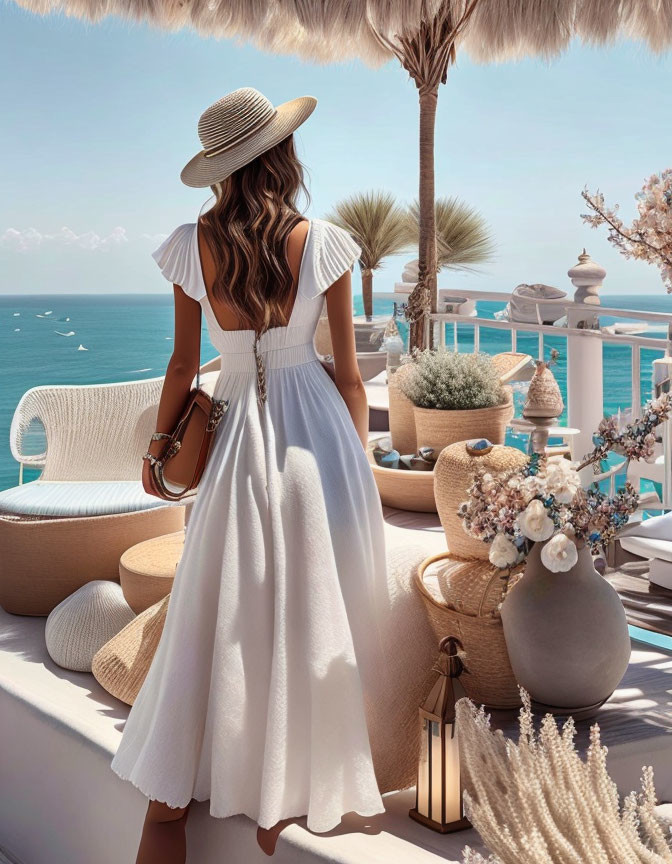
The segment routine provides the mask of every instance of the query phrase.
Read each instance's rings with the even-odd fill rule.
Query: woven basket
[[[388,388],[389,402],[389,428],[393,446],[402,454],[416,453],[416,430],[413,404],[401,391],[399,385],[400,381],[405,378],[412,367],[412,363],[404,363],[389,378]]]
[[[417,446],[432,447],[437,453],[450,444],[476,438],[487,438],[494,444],[504,444],[507,425],[514,415],[514,408],[511,387],[505,387],[508,397],[506,402],[489,408],[466,410],[445,410],[413,406],[415,422]]]
[[[109,641],[94,655],[92,666],[93,675],[103,688],[123,702],[129,705],[133,704],[149,670],[162,634],[168,608],[170,594],[163,599],[140,614]]]
[[[502,598],[503,583],[499,571],[486,562],[458,559],[447,552],[425,558],[415,572],[415,581],[427,608],[429,619],[437,640],[449,635],[458,636],[466,653],[465,664],[469,672],[460,678],[468,696],[474,701],[491,709],[516,709],[520,704],[518,686],[510,664],[500,615],[497,610]],[[436,570],[431,566],[444,559],[448,563],[437,571],[432,589],[427,576]]]
[[[451,553],[463,558],[488,559],[489,545],[467,534],[457,513],[459,507],[467,498],[467,491],[471,484],[476,471],[481,468],[493,474],[512,470],[523,466],[528,459],[523,452],[515,448],[498,445],[494,446],[491,451],[481,455],[471,455],[467,450],[465,442],[459,442],[442,449],[434,469],[434,494],[437,508],[446,537],[447,544]]]
[[[372,451],[376,441],[371,441],[367,451],[368,457],[381,500],[384,505],[408,511],[437,513],[437,509],[434,496],[434,472],[402,469],[396,469],[381,467],[375,461]]]

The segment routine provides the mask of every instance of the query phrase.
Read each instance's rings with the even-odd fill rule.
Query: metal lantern
[[[459,749],[455,707],[456,702],[466,695],[458,676],[465,670],[459,654],[463,646],[457,638],[450,636],[442,639],[439,645],[439,658],[436,669],[440,674],[427,699],[419,710],[421,733],[420,753],[416,793],[416,806],[408,812],[410,817],[430,828],[442,833],[453,832],[471,827],[463,812]]]

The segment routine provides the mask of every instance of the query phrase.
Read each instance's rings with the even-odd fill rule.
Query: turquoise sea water
[[[18,483],[18,466],[11,457],[9,446],[9,429],[14,408],[23,393],[33,386],[45,384],[86,384],[132,380],[163,375],[171,354],[173,318],[172,295],[9,295],[0,297],[0,490]],[[609,412],[630,407],[630,350],[626,347],[607,345],[604,349],[604,369],[605,409]],[[623,308],[672,313],[672,296],[620,296],[603,298],[603,304]],[[510,349],[510,336],[507,332],[483,329],[481,335],[481,349],[493,353]],[[545,339],[546,353],[554,346],[561,352],[555,372],[564,394],[566,387],[565,339],[559,336]],[[663,352],[642,351],[642,395],[645,399],[651,391],[651,361]],[[536,356],[538,342],[535,334],[518,336],[518,349]],[[469,325],[460,325],[460,349],[467,350],[473,345]],[[216,355],[204,328],[202,352],[203,362]],[[479,314],[490,317],[504,304],[480,303]],[[392,302],[376,300],[376,313],[392,313]],[[362,313],[361,296],[355,298],[355,312]],[[26,472],[25,479],[33,479],[37,472]],[[662,329],[649,335],[663,338]],[[452,344],[452,327],[448,335],[448,344]],[[70,337],[57,333],[75,332]],[[605,315],[602,323],[611,323]],[[80,344],[89,350],[77,350]]]

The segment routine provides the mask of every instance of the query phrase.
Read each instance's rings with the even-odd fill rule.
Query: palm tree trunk
[[[434,157],[435,121],[438,96],[438,86],[425,89],[420,88],[419,93],[420,125],[419,147],[419,281],[409,298],[409,307],[413,316],[418,316],[410,328],[410,347],[426,348],[431,346],[425,344],[424,322],[426,313],[437,309],[437,254],[435,216],[435,180]]]
[[[362,290],[364,313],[367,320],[371,319],[373,315],[373,270],[366,268],[361,270]]]

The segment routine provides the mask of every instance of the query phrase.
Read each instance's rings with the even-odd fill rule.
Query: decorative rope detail
[[[255,331],[254,351],[257,375],[257,381],[258,399],[260,406],[263,406],[267,399],[267,386],[265,365],[259,349],[259,335]]]
[[[423,280],[418,282],[416,286],[411,292],[406,306],[405,313],[406,318],[410,323],[414,323],[420,320],[426,313],[429,309],[431,300],[429,288]]]

